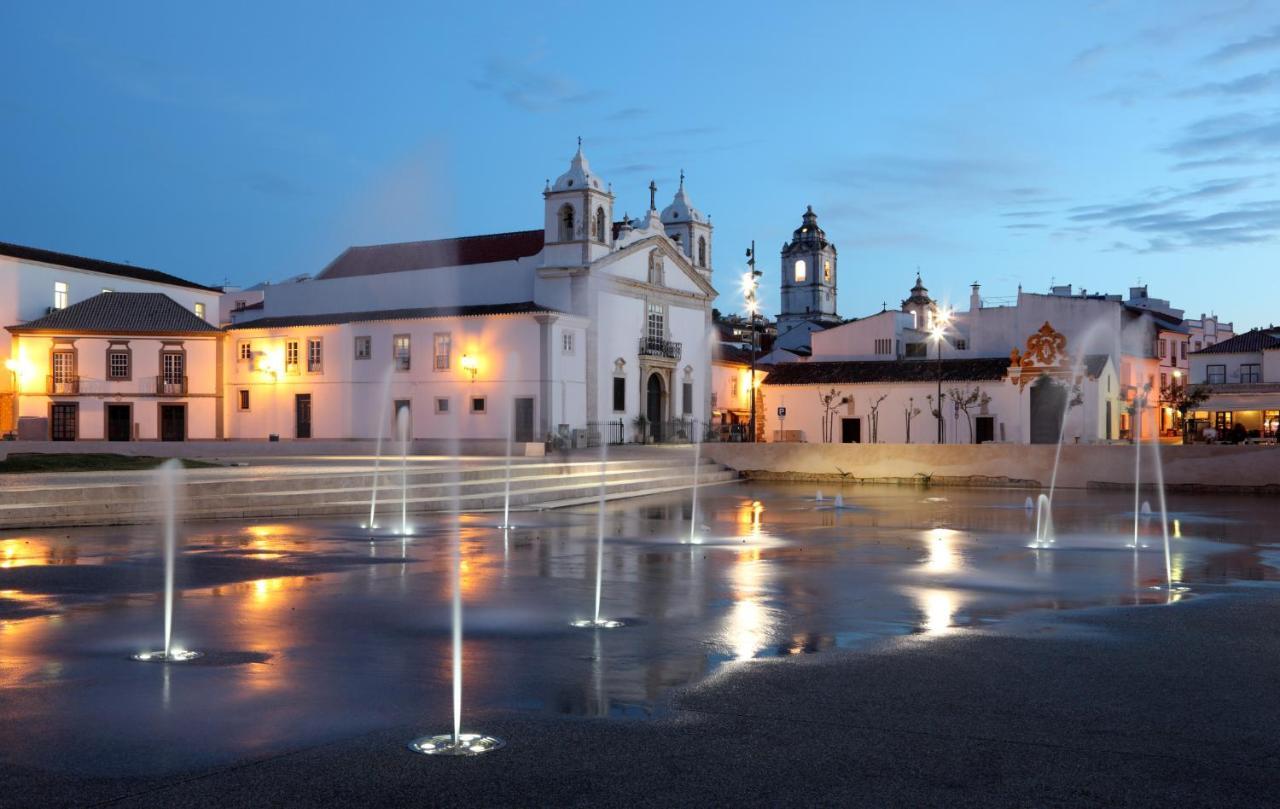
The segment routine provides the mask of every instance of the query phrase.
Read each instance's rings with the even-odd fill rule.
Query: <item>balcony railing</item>
[[[681,355],[681,343],[677,342],[645,338],[640,338],[638,351],[639,355],[669,358],[678,360]]]
[[[79,393],[79,377],[75,375],[68,375],[57,377],[51,375],[46,377],[47,384],[46,387],[48,395],[73,395]]]
[[[187,376],[174,377],[156,376],[156,394],[169,396],[178,395],[185,395],[187,391]]]

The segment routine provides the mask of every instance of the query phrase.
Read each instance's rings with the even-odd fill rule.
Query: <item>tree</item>
[[[905,432],[907,445],[911,443],[911,424],[913,419],[921,413],[920,409],[914,406],[914,397],[910,397],[904,408]]]
[[[933,394],[928,394],[926,398],[929,404],[929,412],[932,418],[937,422],[944,424],[942,421],[941,410],[942,399],[941,398],[935,407]],[[940,436],[940,443],[945,443],[945,434]],[[942,397],[945,398],[945,393]]]
[[[976,407],[980,410],[990,403],[990,396],[983,392],[976,386],[970,390],[966,390],[959,388],[952,388],[948,393],[952,400],[957,415],[962,412],[966,418],[971,444],[975,437],[972,409]]]
[[[1178,412],[1180,419],[1183,443],[1187,443],[1189,425],[1187,421],[1187,414],[1206,402],[1211,394],[1210,388],[1203,385],[1188,386],[1177,377],[1170,384],[1162,388],[1160,392],[1160,401]]]
[[[871,443],[878,443],[878,410],[883,401],[887,398],[888,394],[882,394],[879,398],[872,400],[869,397],[870,405],[870,425]]]
[[[833,436],[833,414],[840,407],[848,403],[849,399],[836,389],[832,389],[829,394],[818,393],[819,400],[824,409],[822,428],[823,435],[822,439],[824,443],[831,443]]]

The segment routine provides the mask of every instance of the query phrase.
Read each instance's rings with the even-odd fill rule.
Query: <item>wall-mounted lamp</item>
[[[477,360],[474,356],[463,354],[460,364],[463,370],[469,372],[471,377],[471,381],[474,382],[477,374],[478,366]]]

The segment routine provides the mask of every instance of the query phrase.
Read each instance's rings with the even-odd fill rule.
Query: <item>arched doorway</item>
[[[646,417],[649,423],[652,437],[655,442],[660,442],[663,438],[662,430],[663,426],[663,387],[661,377],[658,373],[653,373],[648,378],[646,385]]]
[[[1046,376],[1042,376],[1031,386],[1030,397],[1030,442],[1034,444],[1057,444],[1061,432],[1067,397],[1067,388]]]

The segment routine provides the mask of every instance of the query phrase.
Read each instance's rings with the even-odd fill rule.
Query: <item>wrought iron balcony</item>
[[[187,376],[177,377],[158,376],[155,378],[156,384],[155,391],[157,395],[164,395],[168,396],[181,395],[185,395],[187,391]]]
[[[79,393],[79,377],[76,375],[61,375],[57,377],[51,375],[46,377],[46,387],[48,395],[74,395]]]
[[[681,343],[672,341],[659,340],[647,338],[640,338],[638,351],[639,355],[669,358],[678,360],[681,355]]]

